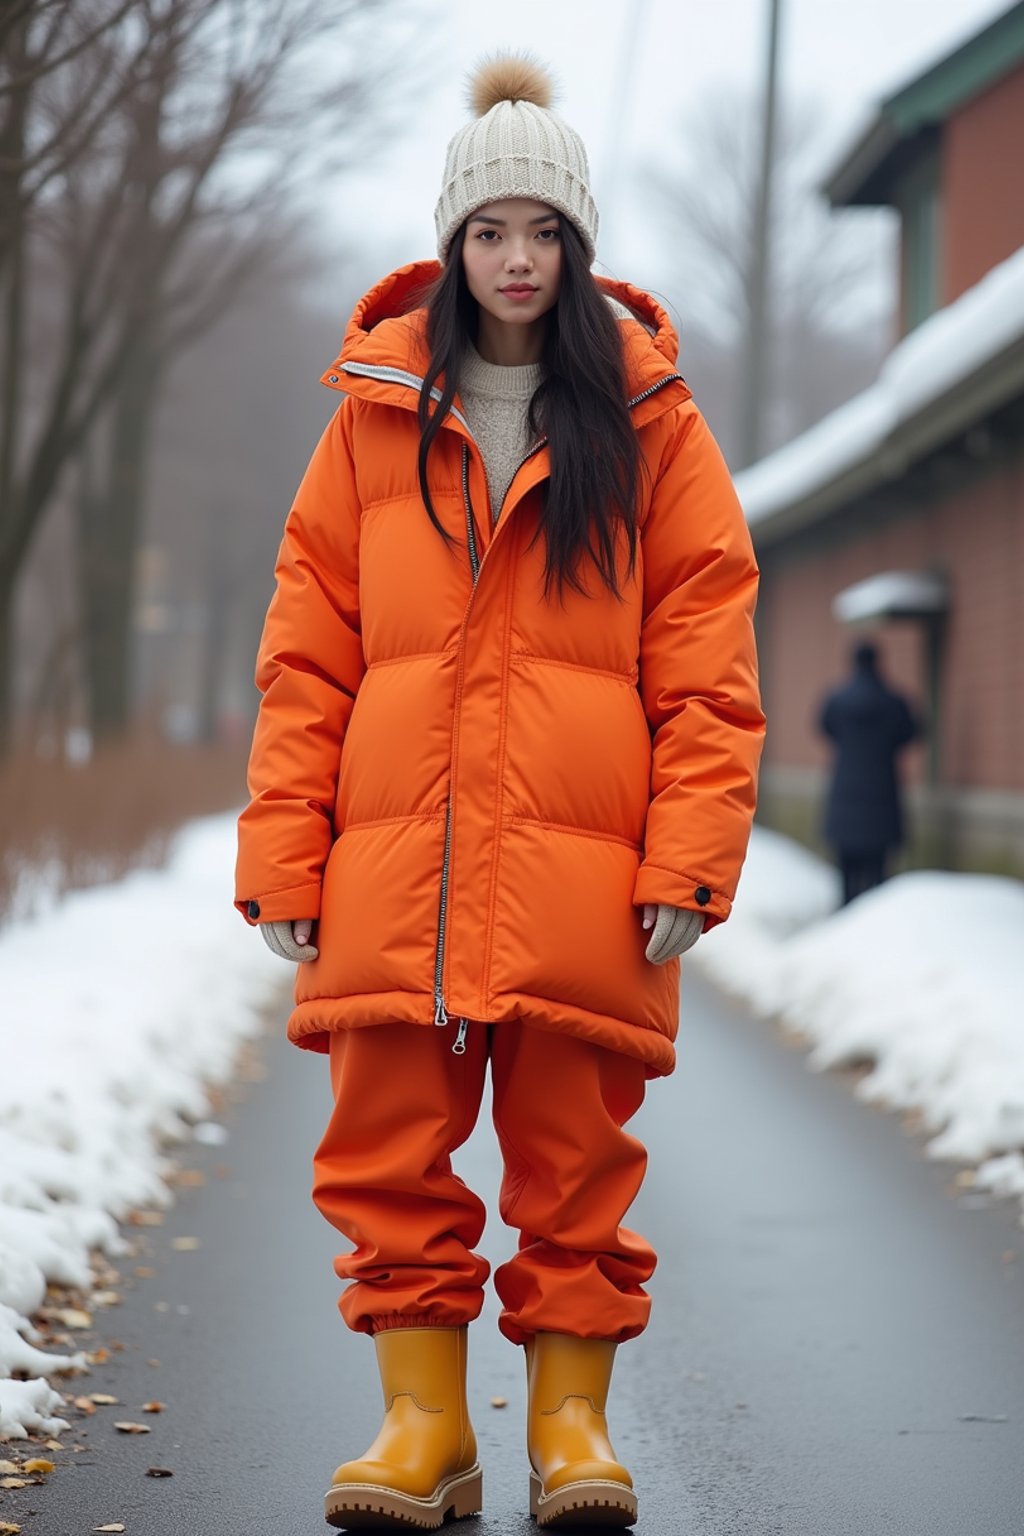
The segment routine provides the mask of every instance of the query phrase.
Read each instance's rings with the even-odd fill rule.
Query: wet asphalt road
[[[846,1082],[808,1074],[800,1054],[687,977],[679,1073],[653,1086],[635,1128],[651,1147],[650,1173],[631,1220],[660,1250],[652,1328],[619,1354],[610,1418],[620,1456],[632,1467],[641,1502],[638,1532],[717,1536],[1018,1536],[1024,1531],[1024,1237],[1012,1204],[982,1205],[950,1193],[951,1169],[934,1167],[893,1119],[854,1102]],[[324,1531],[321,1497],[337,1461],[361,1451],[377,1427],[379,1399],[368,1341],[348,1336],[335,1312],[334,1237],[309,1202],[309,1162],[330,1104],[326,1064],[273,1038],[263,1052],[269,1074],[222,1115],[232,1132],[225,1148],[195,1150],[188,1161],[210,1175],[205,1188],[186,1188],[164,1225],[143,1233],[146,1251],[120,1266],[153,1265],[156,1275],[128,1283],[124,1304],[97,1316],[103,1326],[86,1340],[125,1345],[74,1390],[115,1393],[121,1404],[75,1420],[48,1486],[0,1495],[0,1520],[19,1522],[26,1536],[77,1536],[109,1522],[124,1522],[126,1536],[303,1536]],[[527,1517],[520,1355],[496,1335],[493,1299],[471,1335],[471,1396],[485,1470],[486,1515],[457,1528],[477,1536],[524,1536],[535,1528]],[[458,1169],[493,1204],[499,1169],[488,1123],[483,1120]],[[484,1252],[500,1260],[512,1237],[495,1217],[485,1234]],[[150,1435],[119,1436],[114,1418],[148,1421]],[[197,1251],[175,1251],[174,1237],[198,1237]],[[167,1404],[160,1416],[139,1412],[151,1397]],[[171,1479],[148,1479],[151,1465],[173,1469]]]

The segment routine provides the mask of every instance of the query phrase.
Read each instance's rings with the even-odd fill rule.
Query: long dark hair
[[[543,357],[544,377],[529,406],[529,426],[534,437],[547,436],[552,470],[545,489],[539,528],[546,540],[545,592],[556,586],[561,597],[566,586],[586,594],[581,568],[590,558],[607,588],[619,597],[616,551],[621,528],[627,539],[629,577],[636,567],[637,509],[642,460],[627,401],[627,382],[619,324],[592,277],[584,244],[572,223],[560,215],[562,258],[559,300],[549,313]],[[442,274],[425,297],[430,358],[417,409],[421,433],[418,458],[419,483],[426,510],[441,534],[450,541],[433,508],[426,475],[430,449],[457,393],[461,367],[477,328],[478,307],[468,289],[461,259],[467,227],[464,223],[453,238]],[[435,407],[430,393],[443,373],[441,396]]]

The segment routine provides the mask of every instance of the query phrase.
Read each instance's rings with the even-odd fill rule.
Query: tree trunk
[[[23,363],[25,318],[28,304],[26,263],[24,259],[25,227],[21,209],[21,166],[24,153],[28,90],[20,84],[9,93],[0,129],[0,301],[3,313],[2,342],[0,346],[0,550],[6,545],[9,522],[14,516],[15,475],[20,409],[25,391]],[[10,750],[14,728],[14,606],[18,560],[12,550],[10,560],[0,557],[0,757]],[[28,16],[16,21],[4,43],[4,55],[11,77],[17,81],[25,63]]]
[[[229,606],[231,596],[223,530],[212,515],[208,523],[208,538],[205,591],[205,618],[198,712],[198,737],[205,745],[217,742],[219,731],[219,717],[225,668]]]
[[[138,551],[148,458],[159,380],[159,361],[148,328],[141,327],[137,336],[115,394],[111,416],[106,483],[100,491],[87,478],[79,503],[79,580],[86,653],[86,671],[90,726],[96,744],[123,735],[132,718],[133,627]]]
[[[14,730],[14,700],[13,696],[14,668],[14,618],[15,584],[0,578],[0,758],[8,754],[13,746]]]

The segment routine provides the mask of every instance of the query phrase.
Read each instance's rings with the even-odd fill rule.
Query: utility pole
[[[746,365],[743,373],[740,430],[740,468],[747,467],[759,458],[763,450],[764,404],[766,390],[766,365],[771,318],[769,305],[770,283],[772,188],[775,154],[777,102],[778,46],[781,0],[769,0],[768,42],[763,104],[760,171],[757,183],[748,295],[748,329],[746,341]]]
[[[618,52],[618,66],[607,107],[603,167],[599,188],[601,215],[601,240],[605,252],[611,252],[613,267],[615,262],[615,236],[621,228],[620,203],[623,162],[631,116],[630,105],[640,41],[645,36],[649,0],[626,0],[622,21],[621,46]]]

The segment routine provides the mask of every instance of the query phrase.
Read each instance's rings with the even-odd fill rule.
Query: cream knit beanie
[[[550,109],[553,88],[548,74],[530,56],[502,54],[481,63],[469,81],[469,102],[478,117],[453,136],[447,150],[443,187],[434,212],[440,261],[444,262],[453,236],[468,215],[491,201],[512,197],[529,197],[551,205],[572,222],[584,241],[591,263],[595,256],[598,214],[588,186],[589,170],[585,147],[576,132]]]

